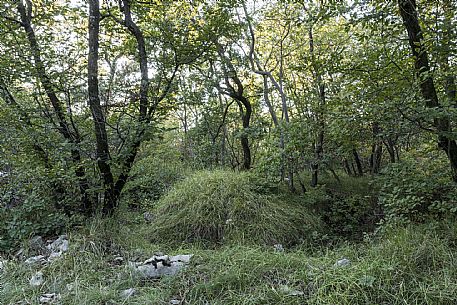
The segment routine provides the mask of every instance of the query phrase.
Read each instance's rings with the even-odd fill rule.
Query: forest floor
[[[0,304],[37,304],[42,303],[65,304],[255,304],[457,304],[457,227],[455,223],[432,223],[388,230],[376,237],[367,236],[363,241],[353,242],[343,241],[333,245],[297,246],[283,249],[271,246],[253,246],[233,244],[211,248],[195,245],[174,246],[151,243],[150,226],[141,212],[125,211],[109,220],[95,220],[87,225],[68,232],[69,250],[60,257],[47,264],[28,264],[16,259],[4,260],[0,273]],[[154,280],[146,280],[131,270],[128,263],[146,259],[157,253],[172,255],[181,254],[193,254],[190,264],[176,275]],[[39,285],[32,286],[30,280],[40,271],[43,277]]]

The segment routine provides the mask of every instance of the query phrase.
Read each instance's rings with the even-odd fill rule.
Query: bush
[[[421,163],[416,161],[408,159],[400,163],[391,164],[377,180],[381,188],[379,200],[385,214],[386,222],[421,222],[430,217],[439,218],[451,216],[457,214],[457,191],[456,184],[446,175],[448,171],[438,162]]]
[[[127,202],[132,206],[140,206],[146,203],[158,200],[163,194],[167,192],[174,183],[184,178],[186,171],[186,166],[181,162],[175,160],[179,159],[178,153],[171,148],[153,145],[154,151],[148,146],[141,152],[139,160],[136,161],[131,171],[131,176],[123,190],[122,199]]]
[[[271,194],[266,184],[248,173],[239,173],[228,171],[218,170],[216,171],[204,171],[198,172],[178,184],[164,197],[159,201],[154,211],[156,219],[153,225],[153,235],[155,240],[169,242],[199,242],[215,244],[238,242],[247,243],[273,244],[277,243],[292,244],[311,238],[313,231],[320,231],[320,222],[317,217],[310,212],[307,207],[295,200],[290,200]]]
[[[322,181],[323,185],[318,188],[309,190],[305,195],[316,207],[316,209],[330,230],[335,235],[358,239],[363,237],[363,233],[374,231],[376,225],[379,220],[381,215],[377,201],[377,191],[372,187],[369,179],[365,177],[349,177],[345,176],[340,178],[340,183],[332,179],[326,179]]]
[[[10,181],[1,185],[0,190],[0,198],[1,202],[0,211],[0,251],[7,251],[12,249],[25,239],[35,235],[42,235],[46,236],[58,233],[65,227],[68,221],[67,217],[60,211],[55,208],[55,198],[53,198],[53,190],[49,185],[49,181],[44,172],[38,167],[32,171],[12,172]]]

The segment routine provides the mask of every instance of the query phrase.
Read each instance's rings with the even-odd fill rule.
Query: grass
[[[456,249],[457,231],[455,223],[433,223],[393,229],[375,238],[356,244],[350,243],[331,250],[324,249],[311,253],[302,247],[286,248],[284,252],[275,252],[272,246],[250,245],[230,245],[209,249],[187,244],[178,246],[151,244],[147,233],[150,229],[140,218],[141,214],[134,212],[124,212],[115,219],[96,221],[69,235],[71,248],[64,258],[44,267],[29,267],[17,261],[10,261],[0,277],[0,304],[14,304],[21,301],[31,304],[37,304],[37,300],[42,293],[61,293],[61,304],[168,304],[171,299],[183,300],[183,304],[387,304],[455,304],[457,300],[457,264]],[[121,255],[127,260],[139,257],[143,259],[160,250],[170,254],[191,253],[196,254],[189,268],[175,277],[153,282],[144,282],[132,275],[125,266],[116,266],[111,263],[114,256]],[[45,274],[45,283],[39,288],[30,287],[28,280],[39,269]],[[120,295],[121,291],[135,286],[138,294],[128,299],[123,299]],[[335,267],[335,261],[347,257],[352,263],[345,267]]]
[[[250,244],[263,244],[272,245],[278,243],[287,245],[300,243],[312,237],[322,230],[322,226],[318,216],[312,212],[308,206],[296,198],[290,196],[286,198],[271,193],[269,188],[261,181],[256,180],[249,173],[240,173],[219,170],[215,171],[200,171],[179,183],[165,196],[159,200],[153,212],[157,219],[153,222],[151,236],[155,242],[179,243],[184,242],[200,243],[212,245],[237,243]]]

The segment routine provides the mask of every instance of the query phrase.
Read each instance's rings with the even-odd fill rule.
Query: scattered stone
[[[1,259],[0,260],[0,271],[3,270],[6,264],[6,261],[5,261]]]
[[[163,255],[161,256],[154,256],[147,260],[142,263],[129,262],[129,266],[134,269],[139,276],[144,279],[156,279],[160,278],[164,276],[172,276],[176,274],[185,267],[190,261],[192,255],[179,255],[173,256]]]
[[[156,266],[154,265],[141,265],[137,267],[138,272],[140,276],[140,277],[148,279],[156,279],[160,278],[164,276],[172,276],[177,274],[185,265],[184,263],[180,262],[171,262],[169,267],[165,265],[161,262],[158,262]]]
[[[115,265],[122,265],[124,261],[124,258],[120,256],[118,256],[114,258],[112,262]]]
[[[128,298],[135,295],[136,293],[136,289],[134,288],[128,288],[130,289],[123,290],[120,294],[122,298]]]
[[[172,305],[180,305],[181,303],[181,301],[176,299],[171,299],[173,300],[170,300],[169,304]]]
[[[40,271],[38,272],[36,272],[29,281],[30,285],[35,287],[40,286],[43,284],[44,280],[44,276],[42,272]]]
[[[145,212],[143,215],[144,220],[147,222],[152,222],[154,218],[153,214],[149,212]]]
[[[180,255],[172,256],[170,257],[170,261],[175,262],[182,262],[187,264],[190,263],[190,259],[191,259],[193,255],[191,254],[189,255]]]
[[[169,256],[167,255],[158,256],[154,255],[154,256],[150,258],[143,262],[143,265],[151,265],[149,264],[157,265],[158,262],[161,262],[163,265],[168,266],[170,265],[171,261]]]
[[[62,252],[52,252],[49,256],[47,260],[50,262],[56,259],[61,257],[62,256]]]
[[[274,247],[275,252],[279,252],[278,253],[284,252],[284,249],[282,244],[276,244],[272,247]]]
[[[47,293],[42,295],[41,295],[39,299],[40,304],[51,304],[59,300],[60,298],[60,294],[52,293]]]
[[[46,262],[50,262],[62,256],[64,252],[67,252],[69,248],[69,242],[66,235],[61,235],[56,240],[52,241],[48,241],[49,245],[45,246],[41,236],[37,236],[31,239],[29,243],[30,247],[33,251],[38,251],[43,254],[30,257],[25,260],[25,263],[30,265],[39,263],[40,264],[45,264]],[[23,250],[17,254],[18,255],[22,255]]]
[[[338,260],[335,264],[334,266],[337,267],[345,267],[350,265],[351,263],[351,261],[349,259],[345,258]]]
[[[42,255],[36,255],[38,256],[29,257],[29,258],[25,260],[25,263],[30,265],[39,263],[42,264],[46,262],[46,256]]]
[[[229,225],[233,223],[233,220],[230,218],[229,217],[226,221],[226,225]]]
[[[50,244],[45,247],[53,252],[67,252],[69,248],[69,242],[67,238],[67,235],[61,235],[61,236]]]
[[[300,296],[304,295],[304,293],[303,291],[295,290],[286,285],[281,285],[280,287],[280,291],[285,294],[289,296]]]

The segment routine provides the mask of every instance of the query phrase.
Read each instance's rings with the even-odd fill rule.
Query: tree
[[[429,63],[428,54],[424,44],[424,40],[423,31],[419,23],[416,0],[398,0],[398,4],[401,16],[408,34],[408,39],[415,62],[415,69],[417,76],[421,94],[425,101],[425,105],[429,108],[436,110],[442,110],[442,106],[439,101]],[[450,164],[452,172],[452,179],[457,183],[457,144],[451,134],[452,130],[450,121],[445,114],[440,114],[433,119],[433,124],[436,129],[438,137],[438,145],[447,154]]]

